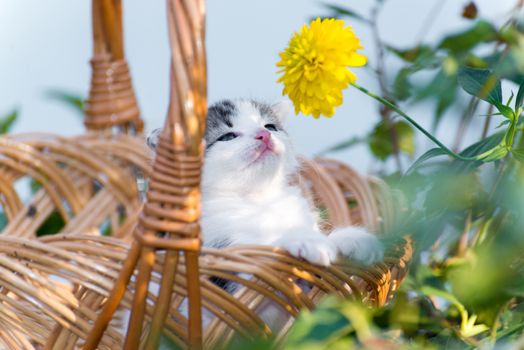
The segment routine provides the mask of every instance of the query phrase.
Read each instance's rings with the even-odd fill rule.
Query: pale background
[[[83,132],[81,120],[71,109],[45,96],[48,89],[58,89],[86,95],[90,76],[88,61],[91,55],[90,0],[0,0],[0,116],[17,107],[22,113],[14,131],[52,131],[66,136]],[[249,97],[272,101],[281,99],[281,87],[276,82],[276,64],[279,51],[284,48],[292,33],[313,16],[325,14],[320,1],[304,0],[209,0],[207,36],[209,73],[209,102],[226,97]],[[167,103],[168,79],[168,53],[165,17],[165,1],[158,0],[150,1],[124,0],[126,52],[142,112],[148,129],[160,127],[164,119]],[[413,45],[421,40],[432,40],[466,27],[468,22],[459,16],[466,0],[388,0],[380,17],[379,30],[385,41],[398,47]],[[373,101],[354,89],[345,92],[345,103],[333,118],[316,120],[310,117],[290,116],[289,129],[299,152],[311,156],[338,141],[368,132],[379,118]],[[380,170],[382,165],[371,157],[365,145],[331,155],[348,162],[363,172]],[[515,0],[476,0],[480,14],[500,24],[506,20]],[[370,62],[374,62],[372,35],[366,26],[354,21],[352,25],[365,47],[364,53],[370,56]],[[338,0],[337,4],[346,5],[366,15],[375,1],[369,0]],[[454,119],[448,116],[438,130],[440,138],[450,144],[455,126]],[[424,125],[428,125],[433,108],[409,108],[410,113]],[[378,90],[374,79],[366,69],[358,69],[359,83],[374,90]],[[483,120],[478,115],[467,139],[472,141],[478,138]],[[420,152],[430,145],[420,136],[417,141]],[[400,62],[388,62],[394,65]]]

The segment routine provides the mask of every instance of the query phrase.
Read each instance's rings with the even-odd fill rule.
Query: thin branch
[[[493,109],[494,111],[494,106],[491,104],[489,104],[487,111],[487,115],[484,123],[483,130],[481,136],[481,140],[485,139],[489,130],[490,125],[492,117]]]
[[[436,0],[434,4],[431,8],[423,22],[423,24],[418,33],[416,42],[420,45],[421,44],[431,28],[446,2],[446,0]]]
[[[452,150],[456,151],[460,149],[461,141],[462,141],[467,130],[473,118],[473,116],[479,104],[479,99],[475,97],[472,97],[469,103],[467,108],[463,114],[458,128],[455,137]]]
[[[381,94],[386,100],[391,100],[391,95],[389,91],[385,73],[385,48],[378,29],[378,16],[382,6],[382,2],[378,2],[376,6],[373,7],[370,18],[372,31],[375,44],[377,57],[376,58],[377,62],[376,71],[378,81]],[[393,153],[398,171],[402,173],[402,165],[400,157],[400,153],[398,133],[391,120],[391,109],[380,106],[379,112],[382,118],[382,120],[390,132],[390,136],[393,148]]]
[[[356,83],[351,83],[352,86],[381,103],[404,118],[407,121],[414,127],[421,132],[432,141],[446,154],[456,159],[466,161],[479,160],[478,156],[472,157],[465,157],[458,154],[454,152],[446,146],[417,122],[398,107],[394,104],[379,95],[375,94],[367,89],[361,86]]]
[[[471,229],[472,223],[472,212],[473,211],[469,210],[465,222],[464,228],[462,233],[458,242],[456,256],[459,257],[465,257],[467,251],[469,247],[469,234]]]

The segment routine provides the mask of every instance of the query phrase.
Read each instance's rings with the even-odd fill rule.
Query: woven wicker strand
[[[168,24],[172,51],[170,103],[164,129],[160,139],[144,210],[135,233],[136,241],[131,248],[130,253],[109,300],[96,322],[86,344],[85,349],[92,349],[98,344],[109,321],[123,295],[124,287],[128,282],[137,263],[138,273],[132,312],[125,344],[125,349],[137,349],[142,331],[146,295],[151,276],[152,267],[155,261],[155,250],[159,248],[167,249],[159,243],[174,238],[188,243],[168,248],[164,262],[164,272],[155,314],[145,347],[154,348],[158,345],[161,330],[165,321],[167,306],[172,298],[172,287],[179,258],[179,251],[184,252],[186,269],[189,312],[188,323],[188,338],[192,347],[198,348],[202,345],[200,279],[194,277],[199,275],[198,263],[199,237],[199,176],[202,153],[202,140],[207,109],[206,98],[206,82],[204,32],[204,1],[174,0],[167,2]],[[165,238],[157,238],[158,233],[164,234]]]
[[[330,293],[361,299],[375,305],[382,305],[395,289],[405,273],[408,257],[390,251],[383,264],[367,268],[344,264],[325,269],[319,268],[293,258],[270,247],[234,247],[221,251],[203,249],[199,264],[202,287],[202,306],[217,318],[204,329],[204,347],[211,347],[231,340],[235,334],[251,337],[258,334],[283,338],[286,329],[276,333],[260,320],[257,309],[264,306],[264,299],[272,300],[293,319],[301,308],[312,308],[321,296]],[[128,246],[111,238],[67,236],[45,236],[44,241],[56,247],[39,245],[39,252],[24,255],[23,250],[33,245],[21,240],[16,247],[4,240],[2,244],[7,254],[16,253],[12,258],[25,265],[30,260],[33,272],[45,277],[55,275],[76,285],[75,301],[67,307],[79,317],[85,317],[85,311],[78,314],[77,304],[94,311],[90,315],[90,323],[111,294],[112,284],[125,262]],[[33,341],[46,338],[48,348],[63,349],[64,344],[81,344],[87,335],[86,330],[76,329],[70,318],[52,318],[60,321],[57,328],[44,328],[34,334],[30,331],[45,320],[29,316],[24,323],[27,331],[26,336]],[[181,256],[174,279],[176,296],[169,310],[163,333],[183,348],[187,342],[187,323],[177,310],[182,297],[187,296],[184,261]],[[327,187],[318,180],[318,170],[328,178],[330,174],[320,164],[330,164],[329,160],[320,160],[309,168],[316,168],[317,171],[303,172],[300,182],[308,188],[313,197],[321,198]],[[354,193],[367,186],[367,180],[348,172],[353,178],[350,184],[344,187],[330,187],[334,194],[322,198],[343,198],[344,202],[353,201]],[[207,281],[210,276],[216,276],[239,283],[246,287],[232,297]],[[157,298],[148,291],[145,313],[146,333],[150,331]],[[293,291],[299,288],[292,280],[304,279],[316,287],[298,299]],[[124,291],[121,307],[130,309],[136,284],[132,282]],[[120,340],[113,329],[109,328],[99,344],[100,349]],[[152,280],[159,284],[165,253],[161,253],[154,264]],[[7,315],[22,310],[29,315],[41,313],[40,308],[24,303],[12,311],[6,310]],[[380,207],[375,195],[361,198],[371,202],[365,203],[357,201],[358,208]],[[35,290],[65,288],[60,285],[43,286],[36,280],[29,280]],[[338,202],[318,199],[317,205],[326,208],[333,208]],[[69,253],[59,253],[71,262],[63,265],[57,256],[59,249],[67,249]],[[156,245],[182,243],[182,240],[161,240]],[[88,273],[77,270],[79,264],[94,270]],[[15,295],[23,300],[27,298],[10,288],[11,292],[5,295]],[[251,278],[239,278],[236,273],[252,274]],[[352,215],[344,203],[343,217]],[[51,314],[64,313],[66,309],[58,309]],[[94,285],[105,280],[103,289]],[[138,344],[146,344],[143,336]],[[48,306],[54,309],[61,302]],[[109,266],[113,272],[103,272]],[[355,218],[366,217],[359,213]],[[47,305],[47,298],[40,301]],[[14,329],[8,334],[16,334]],[[105,267],[94,268],[100,264]],[[102,248],[101,243],[109,248]]]
[[[281,343],[300,310],[313,308],[324,295],[333,294],[379,306],[388,301],[406,274],[411,252],[410,241],[401,242],[387,252],[383,262],[368,267],[343,261],[327,268],[316,267],[275,247],[237,246],[219,250],[201,247],[198,221],[200,209],[199,187],[206,108],[206,80],[204,38],[204,8],[202,0],[167,0],[167,11],[172,52],[170,104],[156,159],[151,167],[149,153],[141,137],[113,134],[114,129],[132,134],[142,128],[132,103],[128,102],[132,92],[127,69],[123,64],[121,0],[93,0],[94,58],[101,58],[98,73],[94,70],[86,126],[95,131],[74,139],[45,134],[12,135],[0,138],[0,203],[8,221],[0,240],[0,348],[19,349],[116,349],[124,343],[124,349],[156,348],[162,334],[182,349],[223,347],[238,337],[265,337]],[[381,234],[393,225],[399,201],[380,180],[363,178],[346,165],[330,159],[304,160],[296,182],[313,203],[328,214],[324,229],[327,235],[333,227],[357,224]],[[35,239],[37,228],[54,212],[60,213],[66,223],[60,234]],[[35,179],[43,186],[26,202],[18,192],[17,182],[28,177]],[[136,175],[150,177],[147,200],[143,207],[135,179]],[[210,281],[213,277],[236,283],[238,287],[232,295]],[[120,313],[126,310],[132,312],[125,336],[118,331]],[[265,317],[268,307],[278,310],[280,323],[275,325]],[[100,227],[109,221],[114,237],[101,237]],[[95,123],[93,111],[100,112]],[[203,313],[207,322],[202,330]],[[184,314],[186,301],[190,310]]]
[[[224,344],[236,334],[248,337],[271,335],[273,331],[258,317],[258,307],[263,305],[260,295],[274,302],[293,318],[301,308],[311,309],[321,296],[327,293],[362,299],[376,305],[382,305],[403,276],[395,276],[387,270],[397,265],[405,273],[405,264],[409,259],[409,250],[403,250],[388,252],[385,264],[365,268],[346,263],[328,268],[319,268],[293,258],[283,252],[271,247],[238,247],[222,250],[203,249],[200,261],[200,279],[202,283],[202,306],[216,318],[206,328],[204,346],[211,348],[220,344]],[[4,288],[9,288],[9,304],[3,304],[7,314],[16,312],[28,315],[28,321],[24,322],[24,333],[31,341],[46,340],[48,348],[63,349],[62,341],[81,346],[92,321],[103,300],[110,295],[113,283],[125,261],[129,246],[115,239],[92,236],[47,236],[42,243],[0,236],[0,252],[10,260],[0,260],[0,266],[6,266],[17,275],[28,275],[26,267],[31,269],[31,278],[25,281],[15,280],[6,285],[6,280],[11,275],[4,270],[1,281]],[[182,257],[177,267],[174,290],[177,295],[168,311],[169,315],[164,326],[164,334],[185,349],[187,340],[187,324],[177,310],[183,297],[187,296],[184,261]],[[246,286],[232,295],[228,294],[208,281],[208,276],[220,276]],[[145,319],[150,326],[159,299],[148,291],[145,303]],[[114,348],[122,338],[110,327],[98,346]],[[160,254],[152,269],[152,281],[159,283],[164,270],[163,265],[166,255]],[[122,307],[129,309],[136,284],[132,283],[127,289],[122,301]],[[306,280],[316,287],[305,293],[296,294],[300,287],[293,281]],[[57,339],[51,344],[52,319],[62,325],[59,329]],[[47,326],[34,335],[31,330],[39,325]],[[72,282],[71,289],[60,283],[59,279]],[[281,336],[286,333],[280,331],[273,334]],[[34,299],[41,300],[36,304],[31,304]],[[146,344],[143,337],[139,343]],[[239,277],[248,274],[252,277]]]
[[[20,237],[35,237],[38,229],[54,212],[58,213],[66,224],[60,231],[71,233],[77,232],[99,231],[106,221],[110,223],[111,231],[115,236],[130,239],[132,230],[141,207],[141,203],[136,184],[128,182],[133,181],[136,173],[148,176],[151,170],[150,161],[151,156],[143,142],[129,136],[121,135],[104,138],[92,135],[69,139],[44,134],[26,134],[3,137],[0,141],[0,150],[4,156],[0,162],[0,191],[7,222],[2,234]],[[20,187],[16,185],[21,181],[30,178],[36,181],[42,186],[25,204],[18,193]]]
[[[122,7],[121,0],[92,0],[94,52],[91,62],[92,70],[91,87],[85,110],[86,116],[84,123],[88,130],[110,130],[115,128],[126,133],[141,133],[143,129],[143,123],[140,117],[140,113],[132,86],[128,65],[124,57],[122,26]]]

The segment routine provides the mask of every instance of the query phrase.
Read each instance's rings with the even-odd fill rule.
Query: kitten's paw
[[[298,237],[294,235],[280,239],[274,244],[277,246],[287,250],[292,255],[298,258],[302,258],[313,264],[323,266],[328,266],[335,260],[337,255],[336,246],[325,236],[319,233],[318,235],[307,237]]]
[[[351,258],[366,264],[370,264],[382,260],[384,255],[384,247],[377,237],[360,227],[349,227],[347,228],[336,229],[328,236],[337,248],[341,255]]]

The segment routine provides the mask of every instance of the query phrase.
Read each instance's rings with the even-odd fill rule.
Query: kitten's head
[[[219,190],[243,192],[261,189],[272,184],[285,182],[288,175],[294,172],[296,165],[296,158],[288,135],[284,127],[291,106],[286,102],[272,105],[250,100],[224,100],[209,106],[205,138],[206,142],[206,151],[202,184],[204,191],[211,190]]]
[[[286,118],[290,111],[290,106],[287,102],[271,105],[255,101],[239,99],[240,100],[224,100],[211,105],[208,110],[205,139],[206,145],[202,184],[203,191],[208,193],[217,191],[234,192],[240,193],[261,190],[275,184],[283,184],[287,181],[287,177],[295,171],[297,164],[296,158],[289,138],[284,126]],[[148,139],[148,144],[155,148],[159,133],[155,130]]]

